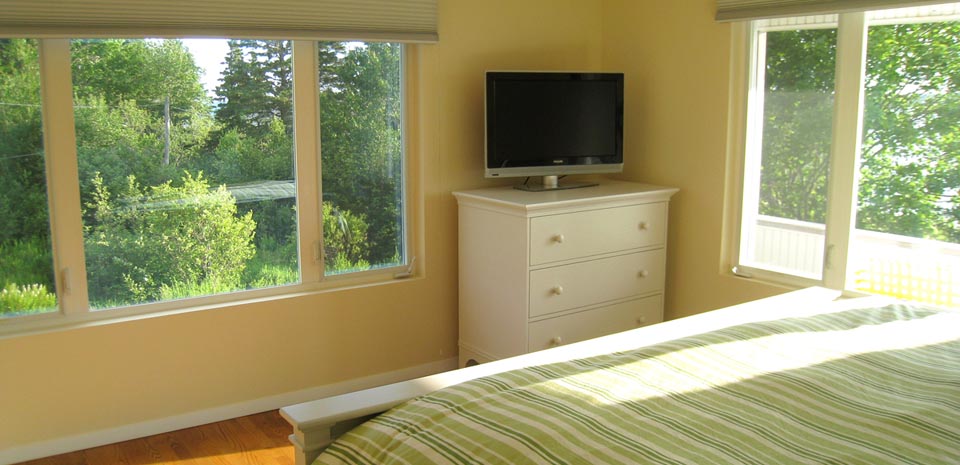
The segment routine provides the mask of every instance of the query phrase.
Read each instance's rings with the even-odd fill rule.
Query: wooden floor
[[[27,462],[21,465],[164,465],[294,465],[293,449],[287,438],[292,428],[282,419],[277,411],[263,413],[192,428]]]

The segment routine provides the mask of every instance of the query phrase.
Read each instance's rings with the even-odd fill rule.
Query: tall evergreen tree
[[[216,117],[226,130],[235,129],[247,135],[257,137],[265,135],[269,130],[271,122],[274,118],[279,118],[287,129],[288,134],[292,134],[292,50],[290,41],[245,40],[232,40],[228,42],[229,50],[225,60],[226,67],[223,73],[222,83],[216,89],[218,105]]]

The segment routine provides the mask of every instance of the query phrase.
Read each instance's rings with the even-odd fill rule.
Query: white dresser
[[[548,192],[526,192],[507,187],[454,192],[459,204],[459,366],[481,363],[604,335],[662,321],[668,201],[678,189],[605,180],[599,186]]]

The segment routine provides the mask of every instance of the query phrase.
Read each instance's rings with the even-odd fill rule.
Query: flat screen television
[[[613,173],[623,171],[623,89],[624,77],[622,73],[562,72],[510,72],[488,71],[486,75],[485,139],[485,178],[543,176],[543,182],[518,186],[528,190],[579,187],[571,184],[558,186],[557,177],[576,174]]]

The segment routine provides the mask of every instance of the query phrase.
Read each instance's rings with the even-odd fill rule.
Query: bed
[[[836,291],[811,288],[592,340],[414,380],[286,407],[280,412],[293,426],[298,465],[378,464],[613,463],[739,464],[808,463],[841,464],[960,464],[960,312],[905,304],[880,298],[837,299]]]

